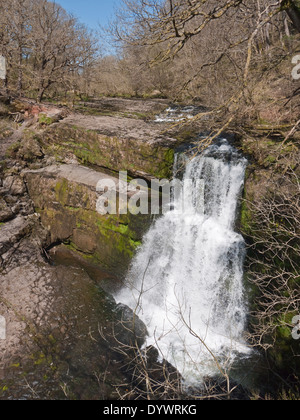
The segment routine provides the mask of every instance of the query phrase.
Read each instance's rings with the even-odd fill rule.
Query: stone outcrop
[[[33,246],[29,244],[28,237],[32,234],[36,218],[35,216],[27,217],[17,216],[16,218],[0,226],[0,268],[4,268],[9,264],[12,268],[12,260],[14,260],[15,264],[21,264],[24,259],[29,261]],[[24,251],[27,247],[27,251],[23,253],[21,251],[22,247]],[[26,239],[26,245],[23,243]],[[20,259],[18,262],[18,257]]]
[[[124,98],[102,97],[103,98],[90,99],[87,101],[83,101],[76,105],[75,104],[75,109],[88,115],[111,115],[123,117],[129,116],[138,119],[153,119],[153,116],[158,114],[164,110],[169,106],[169,100],[165,99],[148,99],[146,100],[142,99]]]
[[[105,168],[115,171],[126,171],[134,177],[142,177],[147,179],[156,178],[162,179],[172,177],[172,172],[174,160],[174,152],[179,141],[161,133],[162,127],[156,124],[128,118],[123,118],[96,116],[87,116],[74,114],[66,118],[60,123],[54,124],[42,134],[43,149],[45,154],[55,156],[56,160],[63,163],[76,162],[101,168]]]
[[[118,398],[113,384],[131,383],[133,370],[121,370],[135,359],[134,354],[124,353],[124,348],[143,344],[147,332],[144,325],[128,307],[117,305],[100,281],[91,279],[87,268],[102,270],[107,283],[119,280],[118,286],[150,222],[149,216],[125,214],[101,215],[96,210],[97,201],[104,191],[95,189],[100,179],[115,181],[117,193],[119,180],[113,171],[126,170],[131,176],[149,179],[171,177],[176,140],[160,133],[161,127],[138,119],[110,117],[95,117],[72,114],[67,118],[64,109],[41,105],[22,99],[0,101],[0,116],[4,116],[0,126],[0,316],[6,319],[6,340],[0,340],[0,399],[65,398]],[[49,265],[49,256],[59,253],[58,248],[65,252],[61,265],[53,259]],[[136,115],[140,107],[137,100],[129,111]],[[72,261],[68,267],[65,254],[71,255]],[[119,105],[115,102],[106,106],[113,106],[116,113]],[[134,192],[129,190],[125,195],[128,200]],[[61,246],[48,249],[57,243]],[[105,173],[102,168],[111,169]]]
[[[43,104],[38,104],[32,100],[29,100],[25,98],[16,98],[11,100],[10,107],[12,115],[18,115],[19,122],[26,120],[31,120],[31,122],[38,122],[42,125],[49,125],[55,122],[59,121],[68,115],[68,111],[66,107],[60,107],[51,105]]]
[[[114,113],[108,116],[72,114],[61,114],[65,109],[44,105],[38,105],[30,101],[14,99],[8,106],[22,114],[23,124],[5,139],[2,156],[10,159],[14,166],[11,170],[5,169],[5,176],[0,182],[2,194],[0,198],[0,223],[8,222],[18,215],[23,216],[32,215],[35,211],[41,215],[41,222],[49,234],[45,247],[57,243],[63,243],[78,253],[86,260],[115,272],[117,275],[125,271],[149,224],[149,216],[115,215],[102,216],[96,212],[96,204],[99,196],[96,192],[96,184],[102,177],[119,180],[114,176],[104,174],[103,170],[111,174],[122,170],[127,172],[129,176],[147,179],[172,177],[174,156],[178,141],[164,133],[165,126],[133,117],[139,109],[149,112],[162,110],[167,104],[163,101],[125,101],[127,109],[132,113],[131,118],[120,118],[118,112],[124,112],[124,101],[101,101],[100,106]],[[48,120],[55,114],[60,116],[55,120]],[[27,126],[30,121],[35,121],[34,126]],[[24,167],[28,169],[21,173]],[[63,121],[57,121],[64,117]]]
[[[124,273],[136,249],[139,245],[143,235],[149,224],[149,216],[127,214],[123,215],[101,215],[95,210],[99,194],[96,190],[97,183],[102,179],[113,180],[118,188],[119,179],[79,165],[72,165],[56,165],[36,170],[28,170],[23,173],[26,180],[28,191],[37,211],[41,216],[42,224],[49,230],[51,237],[51,243],[64,243],[77,252],[83,257],[93,263],[120,274]]]

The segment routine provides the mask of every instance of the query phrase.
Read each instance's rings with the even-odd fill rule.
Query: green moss
[[[45,184],[41,182],[42,187],[47,189],[47,194],[40,194],[34,190],[35,176],[29,181],[30,189],[34,191],[34,199],[36,211],[40,213],[42,223],[51,233],[51,242],[60,241],[67,244],[72,250],[77,252],[84,258],[93,264],[97,264],[115,273],[123,274],[127,269],[131,259],[134,255],[143,235],[148,228],[151,218],[147,215],[139,215],[135,216],[130,214],[101,215],[95,210],[96,193],[87,186],[63,179],[49,179]]]
[[[291,334],[291,329],[289,327],[285,326],[279,326],[278,329],[278,335],[279,333],[280,337],[285,338],[290,338]]]
[[[132,258],[137,247],[139,246],[140,242],[135,240],[132,236],[132,232],[128,225],[126,225],[119,223],[114,223],[109,217],[108,221],[103,219],[97,222],[98,229],[101,236],[105,238],[108,243],[122,256],[127,257],[130,259]]]
[[[6,153],[6,157],[8,158],[12,158],[15,159],[17,157],[17,153],[19,150],[21,146],[21,143],[22,142],[18,141],[14,143],[7,149]]]
[[[118,223],[116,224],[110,222],[110,221],[106,221],[100,220],[102,221],[96,222],[101,232],[103,228],[106,229],[119,233],[123,235],[128,235],[129,233],[129,226],[127,225],[122,224]]]
[[[177,133],[176,138],[178,140],[179,144],[193,142],[191,141],[195,141],[195,139],[199,134],[198,129],[196,129],[193,127],[184,127]]]
[[[251,235],[251,234],[253,231],[253,217],[246,200],[244,200],[242,201],[241,212],[240,222],[241,224],[241,230],[244,234]]]
[[[82,128],[65,125],[57,127],[52,127],[44,133],[44,148],[47,153],[54,155],[57,160],[61,162],[71,153],[84,165],[103,167],[116,171],[128,171],[133,174],[142,172],[160,179],[172,177],[172,173],[174,158],[174,152],[173,148],[162,146],[155,147],[151,144],[142,141],[106,136],[94,130],[87,130]]]
[[[90,262],[115,271],[127,269],[128,264],[134,255],[137,248],[141,244],[139,234],[135,228],[135,222],[138,218],[130,220],[129,215],[110,215],[102,216],[92,210],[87,210],[83,208],[76,208],[66,205],[65,197],[66,185],[64,182],[56,185],[56,198],[61,199],[62,206],[57,209],[48,208],[40,211],[42,215],[42,220],[45,226],[49,226],[52,232],[57,235],[60,235],[60,229],[63,233],[63,226],[59,226],[69,220],[68,225],[71,236],[65,239],[64,242],[71,250],[77,252],[86,260]],[[80,231],[83,236],[83,241],[86,241],[85,237],[89,238],[89,251],[85,250],[84,243],[80,241],[82,237]],[[72,225],[77,232],[77,236],[73,237],[74,231]]]
[[[38,366],[41,365],[42,365],[47,363],[47,359],[44,353],[39,353],[39,354],[34,356],[35,360],[34,361],[34,365]]]
[[[47,115],[43,113],[39,114],[39,123],[40,125],[49,126],[52,124],[53,124],[54,120],[50,117],[47,117]]]
[[[8,138],[12,136],[14,131],[13,130],[13,129],[9,127],[4,127],[6,126],[2,127],[0,125],[0,139],[4,139]]]
[[[266,165],[275,163],[277,161],[277,157],[272,155],[269,155],[265,160],[264,162]]]
[[[63,179],[58,181],[55,187],[56,199],[58,202],[64,206],[65,205],[68,203],[68,181],[65,179]]]
[[[135,250],[141,246],[142,245],[142,241],[135,241],[130,238],[129,240],[131,245],[134,250]]]

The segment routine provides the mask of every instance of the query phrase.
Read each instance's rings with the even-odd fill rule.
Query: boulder
[[[22,140],[19,145],[18,152],[17,150],[16,156],[19,160],[20,159],[24,160],[28,162],[33,162],[37,160],[42,159],[44,156],[41,146],[39,142],[39,138],[34,134],[36,133],[29,131],[31,130],[26,130],[23,134]]]
[[[131,348],[136,349],[136,346],[140,347],[143,345],[148,334],[147,327],[134,312],[126,305],[119,303],[115,310],[117,320],[115,324],[114,335],[115,340],[121,345],[127,348]]]
[[[12,210],[11,209],[6,203],[2,197],[0,197],[0,223],[6,222],[8,220],[12,218],[13,214]]]
[[[22,195],[26,192],[26,188],[25,184],[23,180],[20,176],[16,175],[10,175],[3,180],[3,187],[8,190],[9,194],[13,196],[18,196]]]

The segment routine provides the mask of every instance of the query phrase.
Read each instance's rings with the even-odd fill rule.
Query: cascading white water
[[[238,354],[248,354],[248,349],[243,338],[246,319],[246,308],[243,283],[243,264],[245,249],[243,237],[234,230],[238,203],[243,186],[247,161],[223,138],[201,155],[186,161],[181,193],[176,196],[173,209],[154,222],[144,239],[127,275],[127,286],[117,295],[117,300],[130,306],[147,325],[149,334],[147,345],[154,345],[158,347],[163,357],[176,366],[183,376],[188,385],[199,383],[204,376],[219,374],[216,359],[223,369],[234,360]],[[199,188],[199,178],[204,181],[204,199],[202,201],[203,189]]]

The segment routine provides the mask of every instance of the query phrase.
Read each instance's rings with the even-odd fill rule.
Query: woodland
[[[177,106],[194,105],[199,110],[192,119],[174,124],[168,131],[184,140],[190,139],[197,132],[204,132],[195,147],[197,153],[201,152],[223,133],[233,136],[236,145],[249,161],[238,227],[247,242],[247,255],[245,263],[246,280],[250,295],[248,343],[265,356],[275,389],[251,395],[252,399],[299,399],[299,378],[300,372],[298,330],[293,320],[299,314],[300,292],[299,228],[300,224],[299,146],[300,142],[300,0],[123,0],[109,23],[94,32],[56,3],[45,0],[0,0],[0,55],[6,58],[6,78],[0,82],[3,95],[18,100],[62,107],[75,112],[83,112],[90,117],[97,116],[97,111],[84,105],[100,98],[116,98],[138,100],[164,100]],[[143,378],[139,383],[142,387],[121,396],[132,398],[142,394],[147,398],[178,397],[178,390],[171,383],[155,387],[138,349],[136,356],[138,362],[135,368]],[[224,375],[222,397],[226,398],[236,391],[235,385],[230,386],[228,375]],[[16,113],[0,119],[0,130],[15,117]],[[155,116],[135,112],[135,117],[146,122]],[[219,396],[219,387],[211,383],[208,399],[212,388]],[[18,151],[11,149],[10,158],[16,159]],[[298,339],[291,337],[293,327]]]

